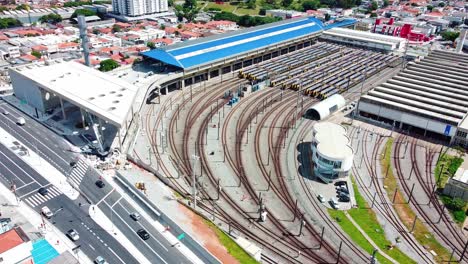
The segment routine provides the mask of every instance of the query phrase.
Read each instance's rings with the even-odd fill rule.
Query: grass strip
[[[260,263],[258,262],[252,257],[241,247],[229,236],[215,225],[211,222],[207,220],[204,220],[209,227],[209,228],[213,230],[218,238],[219,242],[227,249],[228,253],[241,263],[244,264],[256,264]]]
[[[391,202],[395,195],[395,202],[393,206],[403,224],[411,231],[416,215],[406,201],[398,185],[395,177],[391,168],[392,148],[394,140],[393,138],[389,138],[386,143],[385,150],[385,158],[381,160],[381,164],[382,174],[385,175],[388,167],[388,174],[386,178],[384,178],[384,184],[387,189],[387,194]],[[422,222],[418,217],[414,227],[413,234],[417,241],[428,250],[432,250],[438,255],[433,258],[438,263],[446,262],[450,257],[448,250],[444,248]]]

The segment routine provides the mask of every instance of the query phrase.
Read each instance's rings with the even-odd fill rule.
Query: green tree
[[[177,27],[178,29],[182,29],[183,25],[182,24],[178,24]]]
[[[147,42],[147,47],[151,49],[152,50],[156,48],[155,43],[151,42]]]
[[[325,21],[329,21],[331,17],[330,14],[326,13],[324,17]]]
[[[29,6],[30,5],[25,4],[21,4],[19,5],[14,9],[17,10],[28,10],[28,8],[31,9]]]
[[[248,9],[255,9],[256,7],[256,0],[248,0],[246,6]],[[288,0],[286,1],[291,1],[292,3],[292,0]]]
[[[387,0],[383,0],[383,7],[387,7],[389,5],[389,1]]]
[[[441,2],[437,5],[440,7],[444,7],[445,5],[445,3],[443,2]]]
[[[93,16],[98,14],[94,11],[87,9],[78,9],[72,14],[71,18],[75,18],[80,15],[87,16]]]
[[[32,55],[39,59],[43,56],[42,55],[40,52],[36,51],[32,51],[31,54]]]
[[[427,5],[426,7],[428,11],[432,12],[432,11],[434,7],[431,5]]]
[[[284,7],[288,7],[292,4],[293,0],[282,0],[281,3],[282,6]]]
[[[4,29],[9,28],[18,27],[22,25],[21,22],[16,19],[12,18],[0,18],[0,29]]]
[[[122,30],[122,28],[118,25],[114,24],[112,27],[112,32],[115,32],[113,33],[117,32],[121,32]]]
[[[320,4],[321,3],[317,0],[307,0],[303,2],[302,1],[302,5],[303,11],[312,10],[317,10],[319,8]]]
[[[168,0],[168,6],[172,7],[173,5],[174,7],[174,0]]]
[[[166,26],[163,24],[160,25],[160,30],[165,30]]]
[[[376,10],[378,9],[378,5],[376,1],[372,1],[371,5],[370,6],[370,10],[373,10],[371,11]]]
[[[174,10],[177,17],[179,21],[183,21],[184,17],[188,22],[193,22],[196,17],[200,9],[197,5],[197,0],[185,0],[184,4],[182,5],[176,5]]]
[[[62,17],[58,14],[52,13],[45,15],[39,18],[39,20],[41,23],[45,23],[56,24],[61,22],[62,21]]]
[[[94,4],[90,1],[76,1],[72,2],[68,2],[64,3],[63,7],[76,7],[80,6]]]
[[[266,9],[265,8],[261,8],[259,11],[259,15],[262,16],[266,15]]]
[[[6,11],[10,10],[10,9],[4,6],[0,6],[0,12]]]
[[[101,60],[99,70],[103,72],[107,72],[119,67],[120,65],[115,61],[111,59],[107,59],[102,61]]]
[[[455,41],[458,37],[460,33],[459,32],[451,31],[445,31],[441,33],[441,35],[444,40],[451,41]]]

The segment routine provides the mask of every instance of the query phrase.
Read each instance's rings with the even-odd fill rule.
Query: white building
[[[448,180],[448,181],[444,188],[443,193],[451,197],[464,199],[462,200],[467,201],[468,201],[468,170],[464,170],[463,168],[459,168],[456,172],[454,176]]]
[[[115,147],[120,147],[127,134],[127,130],[131,123],[136,112],[133,108],[136,95],[138,88],[120,79],[85,66],[85,65],[73,61],[69,62],[51,62],[47,65],[31,65],[14,68],[10,68],[10,76],[15,94],[18,99],[23,100],[29,105],[35,108],[37,114],[46,115],[51,110],[57,118],[68,123],[73,123],[73,128],[80,126],[85,128],[86,134],[96,139],[101,154]]]
[[[340,125],[328,122],[321,122],[315,124],[313,128],[312,151],[312,158],[314,169],[314,175],[326,183],[329,183],[337,179],[347,177],[353,162],[353,150],[350,145],[350,140],[347,135],[346,128]]]
[[[1,44],[0,47],[0,58],[4,60],[7,59],[12,58],[16,58],[20,57],[20,50],[18,46],[7,44]]]
[[[140,16],[168,11],[168,0],[113,0],[112,2],[113,10],[115,13],[131,17]]]

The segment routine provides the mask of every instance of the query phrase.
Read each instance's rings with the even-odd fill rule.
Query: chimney
[[[89,53],[89,46],[87,34],[87,30],[86,21],[84,16],[80,15],[79,17],[78,15],[78,24],[80,33],[80,37],[82,42],[83,53],[84,55],[85,65],[89,67],[90,66]]]

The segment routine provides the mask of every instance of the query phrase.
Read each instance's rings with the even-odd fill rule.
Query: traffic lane
[[[113,191],[113,187],[106,182],[104,178],[100,178],[100,174],[93,169],[86,172],[80,184],[79,188],[82,192],[86,194],[86,196],[90,201],[92,203],[96,204],[108,195]],[[96,184],[97,180],[102,180],[105,184],[104,188],[99,188]]]
[[[144,240],[135,232],[141,228],[136,226],[129,220],[128,216],[122,216],[122,212],[119,213],[114,211],[108,203],[104,201],[98,206],[107,216],[111,215],[111,219],[113,224],[121,231],[126,235],[127,239],[136,246],[141,253],[148,259],[154,263],[161,263],[168,264],[168,259],[174,260],[178,257],[172,258],[164,254],[167,253],[165,250],[161,250],[160,246],[154,242],[154,238],[150,237],[148,240]],[[173,260],[171,263],[175,263]]]
[[[41,177],[39,178],[32,176],[39,173],[29,166],[29,164],[19,157],[4,145],[0,143],[0,167],[4,167],[6,171],[1,171],[2,174],[7,171],[14,174],[22,184],[26,184],[32,181],[36,182],[42,186],[48,184],[48,181]],[[18,187],[19,186],[17,182]]]
[[[21,116],[25,119],[26,123],[25,125],[34,131],[38,133],[41,137],[49,141],[54,143],[54,146],[56,146],[63,150],[64,154],[71,147],[66,140],[62,137],[56,134],[56,133],[40,122],[32,118],[28,115],[22,112],[13,106],[7,104],[2,107],[14,115],[10,115],[6,116],[6,117],[15,122],[16,122],[17,117]]]
[[[140,220],[136,221],[130,218],[130,213],[135,211],[133,207],[124,200],[120,200],[113,208],[115,212],[122,216],[124,218],[126,216],[128,220],[130,225],[136,228],[133,230],[143,229],[150,233],[151,238],[148,240],[151,247],[161,249],[156,251],[164,258],[171,260],[177,259],[177,263],[191,263],[177,248],[172,246],[167,239],[162,236],[156,229],[155,227],[142,217]]]
[[[83,248],[83,252],[92,259],[96,258],[98,256],[102,256],[110,263],[137,263],[137,261],[117,240],[110,235],[89,216],[89,206],[85,206],[79,207],[66,197],[62,197],[64,198],[51,200],[45,204],[54,212],[54,209],[56,213],[49,221],[64,233],[71,229],[75,229],[80,234],[80,239],[74,244],[81,245],[87,245]],[[40,213],[40,208],[35,209]],[[60,211],[59,209],[63,207]]]
[[[36,136],[30,133],[32,132],[25,130],[29,127],[27,125],[23,126],[19,126],[13,121],[9,119],[4,116],[0,115],[0,126],[8,132],[18,140],[45,159],[51,163],[55,167],[65,173],[68,171],[62,169],[68,165],[70,161],[74,159],[70,156],[72,152],[66,153],[62,152],[60,148],[52,149],[54,144],[54,143],[43,138],[43,135]]]

